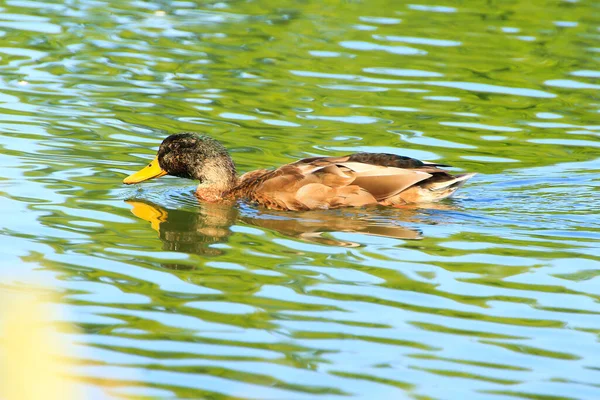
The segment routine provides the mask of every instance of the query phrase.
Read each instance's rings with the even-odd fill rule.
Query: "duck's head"
[[[236,172],[234,163],[223,145],[211,137],[191,132],[184,132],[168,136],[160,145],[157,155],[146,167],[124,179],[123,183],[132,184],[167,175],[190,179],[199,180],[201,184],[218,188],[226,189],[236,181]]]

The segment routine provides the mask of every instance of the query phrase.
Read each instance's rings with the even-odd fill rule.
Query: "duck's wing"
[[[399,193],[414,185],[431,177],[433,175],[421,169],[410,169],[380,166],[376,165],[353,162],[346,162],[339,164],[354,172],[355,178],[352,184],[359,186],[370,193],[379,201],[386,199]]]
[[[357,185],[368,191],[380,202],[390,198],[422,182],[432,179],[436,180],[450,177],[449,173],[437,167],[446,165],[421,161],[413,158],[391,154],[373,153],[358,153],[345,157],[348,159],[337,163],[354,171],[356,177],[352,184]]]
[[[450,196],[475,174],[463,174],[455,176],[438,167],[449,167],[448,165],[426,162],[406,157],[389,154],[358,153],[348,157],[348,161],[340,163],[357,172],[357,176],[353,184],[361,186],[374,195],[381,205],[396,205],[406,203],[433,202]]]
[[[377,203],[376,199],[367,191],[359,186],[350,184],[355,180],[355,173],[346,167],[338,166],[334,160],[328,160],[324,158],[316,158],[303,160],[290,164],[285,165],[275,170],[266,172],[258,171],[244,174],[238,185],[224,196],[226,197],[245,198],[272,209],[295,210],[304,210],[336,208],[346,206],[361,206]]]
[[[359,153],[342,157],[317,157],[304,159],[281,167],[273,171],[254,171],[243,175],[239,185],[230,192],[230,196],[246,198],[271,208],[295,210],[305,210],[319,208],[334,208],[346,206],[360,206],[377,203],[397,194],[421,181],[428,179],[434,174],[446,172],[437,168],[432,164],[428,164],[412,158],[388,154]]]

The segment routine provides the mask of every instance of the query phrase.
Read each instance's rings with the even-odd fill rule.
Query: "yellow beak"
[[[132,184],[163,176],[168,173],[160,167],[157,155],[151,163],[141,170],[125,178],[123,181],[124,184]]]

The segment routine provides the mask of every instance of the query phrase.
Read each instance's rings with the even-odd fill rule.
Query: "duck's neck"
[[[238,180],[234,163],[228,156],[227,158],[220,158],[210,159],[204,162],[199,172],[197,177],[201,182],[197,188],[196,195],[200,200],[210,202],[217,202],[222,200],[224,193],[236,186]]]

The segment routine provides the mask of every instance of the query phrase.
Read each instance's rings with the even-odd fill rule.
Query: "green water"
[[[13,291],[28,285],[27,278],[54,286],[67,316],[81,331],[71,337],[80,350],[73,375],[100,398],[323,399],[600,399],[600,140],[600,5],[591,1],[326,1],[82,1],[44,2],[7,0],[0,10],[0,290]],[[198,204],[193,194],[194,182],[168,177],[132,187],[120,184],[123,178],[151,160],[161,139],[183,130],[202,131],[219,139],[230,149],[240,171],[275,166],[312,155],[340,155],[355,151],[383,151],[451,164],[459,171],[480,172],[453,199],[432,207],[409,209],[376,208],[304,213],[273,212],[242,203],[232,207]]]

